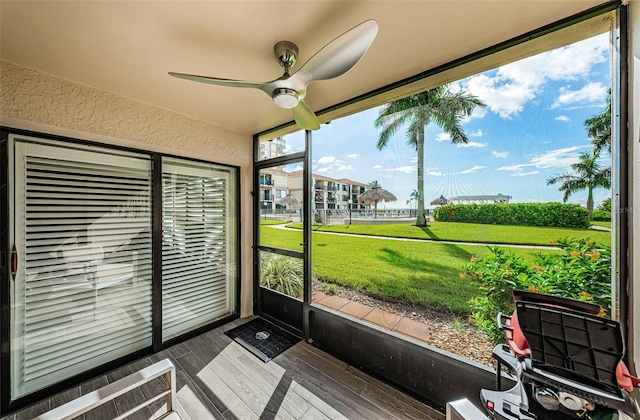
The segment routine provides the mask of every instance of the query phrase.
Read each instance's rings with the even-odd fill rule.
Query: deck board
[[[224,332],[247,321],[243,318],[162,351],[139,360],[56,395],[23,410],[0,419],[9,420],[28,418],[109,383],[167,357],[177,366],[177,411],[184,420],[219,419],[294,420],[303,419],[320,420],[368,419],[413,419],[444,420],[444,415],[396,389],[364,373],[303,341],[297,344],[266,364],[227,337]],[[166,388],[165,378],[158,378],[133,392],[84,415],[85,420],[109,419]],[[166,411],[166,404],[160,400],[134,418],[139,419],[156,419]]]

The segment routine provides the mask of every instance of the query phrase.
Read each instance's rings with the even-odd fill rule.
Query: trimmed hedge
[[[587,209],[576,204],[568,204],[553,202],[547,203],[524,203],[502,204],[453,204],[436,207],[434,214],[435,220],[440,221],[470,223],[507,225],[560,227],[579,228],[586,228],[590,227],[589,213]]]
[[[611,212],[602,210],[594,210],[593,213],[593,221],[611,221]]]

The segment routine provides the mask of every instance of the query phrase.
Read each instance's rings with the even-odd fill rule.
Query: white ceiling
[[[151,2],[132,1],[4,1],[0,2],[0,59],[151,104],[241,132],[253,134],[293,120],[290,111],[278,108],[262,91],[205,85],[169,77],[166,72],[171,71],[254,81],[271,81],[283,73],[273,55],[273,45],[280,40],[294,41],[300,48],[298,63],[303,63],[328,42],[364,20],[375,19],[379,25],[378,35],[371,48],[357,66],[339,78],[311,83],[305,100],[312,109],[317,111],[496,44],[600,4],[604,0],[534,1],[511,0],[431,1],[160,1]]]

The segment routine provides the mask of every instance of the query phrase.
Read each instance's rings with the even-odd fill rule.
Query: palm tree
[[[386,147],[393,136],[399,129],[406,126],[407,144],[414,147],[417,151],[417,226],[427,226],[424,211],[424,131],[427,124],[434,123],[450,135],[452,144],[468,143],[468,139],[462,128],[461,123],[462,118],[470,115],[478,107],[486,106],[480,99],[464,91],[454,93],[445,84],[425,92],[391,102],[382,108],[375,122],[375,128],[382,128],[377,145],[378,151]]]
[[[411,207],[409,208],[410,212],[410,218],[411,216],[412,210],[411,205],[412,201],[417,200],[418,196],[417,190],[415,188],[411,193],[409,198],[410,199],[405,202]]]
[[[589,211],[591,221],[593,214],[593,189],[600,187],[608,189],[611,187],[611,167],[601,168],[597,162],[599,158],[599,151],[594,150],[593,154],[587,153],[581,154],[578,162],[571,165],[572,173],[567,173],[553,177],[547,180],[547,185],[560,184],[559,191],[564,191],[563,202],[566,202],[571,195],[578,191],[588,189],[588,196],[586,206]]]
[[[416,189],[414,189],[411,193],[408,200],[407,199],[406,204],[410,205],[411,202],[415,200],[417,200],[417,196],[418,194]]]
[[[611,126],[612,122],[611,115],[611,88],[609,88],[607,98],[607,106],[604,112],[585,120],[584,124],[590,138],[592,138],[592,142],[594,149],[598,152],[605,148],[611,154]]]

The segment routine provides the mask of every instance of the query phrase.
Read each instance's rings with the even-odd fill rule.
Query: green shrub
[[[602,210],[604,211],[611,212],[611,204],[612,202],[611,197],[607,197],[597,208],[598,210]]]
[[[592,220],[595,221],[611,221],[611,213],[610,211],[600,210],[594,210],[593,212],[593,216]]]
[[[502,204],[452,204],[437,207],[434,212],[435,220],[440,221],[489,224],[531,226],[563,227],[578,228],[588,228],[590,224],[589,213],[587,209],[578,205],[551,202],[549,203],[524,203]]]
[[[525,290],[598,304],[607,312],[611,303],[611,256],[610,247],[600,245],[584,239],[564,239],[557,241],[557,246],[565,252],[558,254],[537,254],[533,263],[527,264],[522,257],[517,256],[499,247],[490,247],[492,255],[483,259],[473,257],[459,277],[476,282],[483,294],[471,300],[472,320],[489,338],[495,344],[504,342],[504,333],[498,329],[496,318],[499,312],[510,314],[514,311],[513,290]]]
[[[265,253],[261,253],[260,280],[261,286],[269,288],[296,298],[302,298],[303,288],[303,265],[302,260],[277,254]]]

